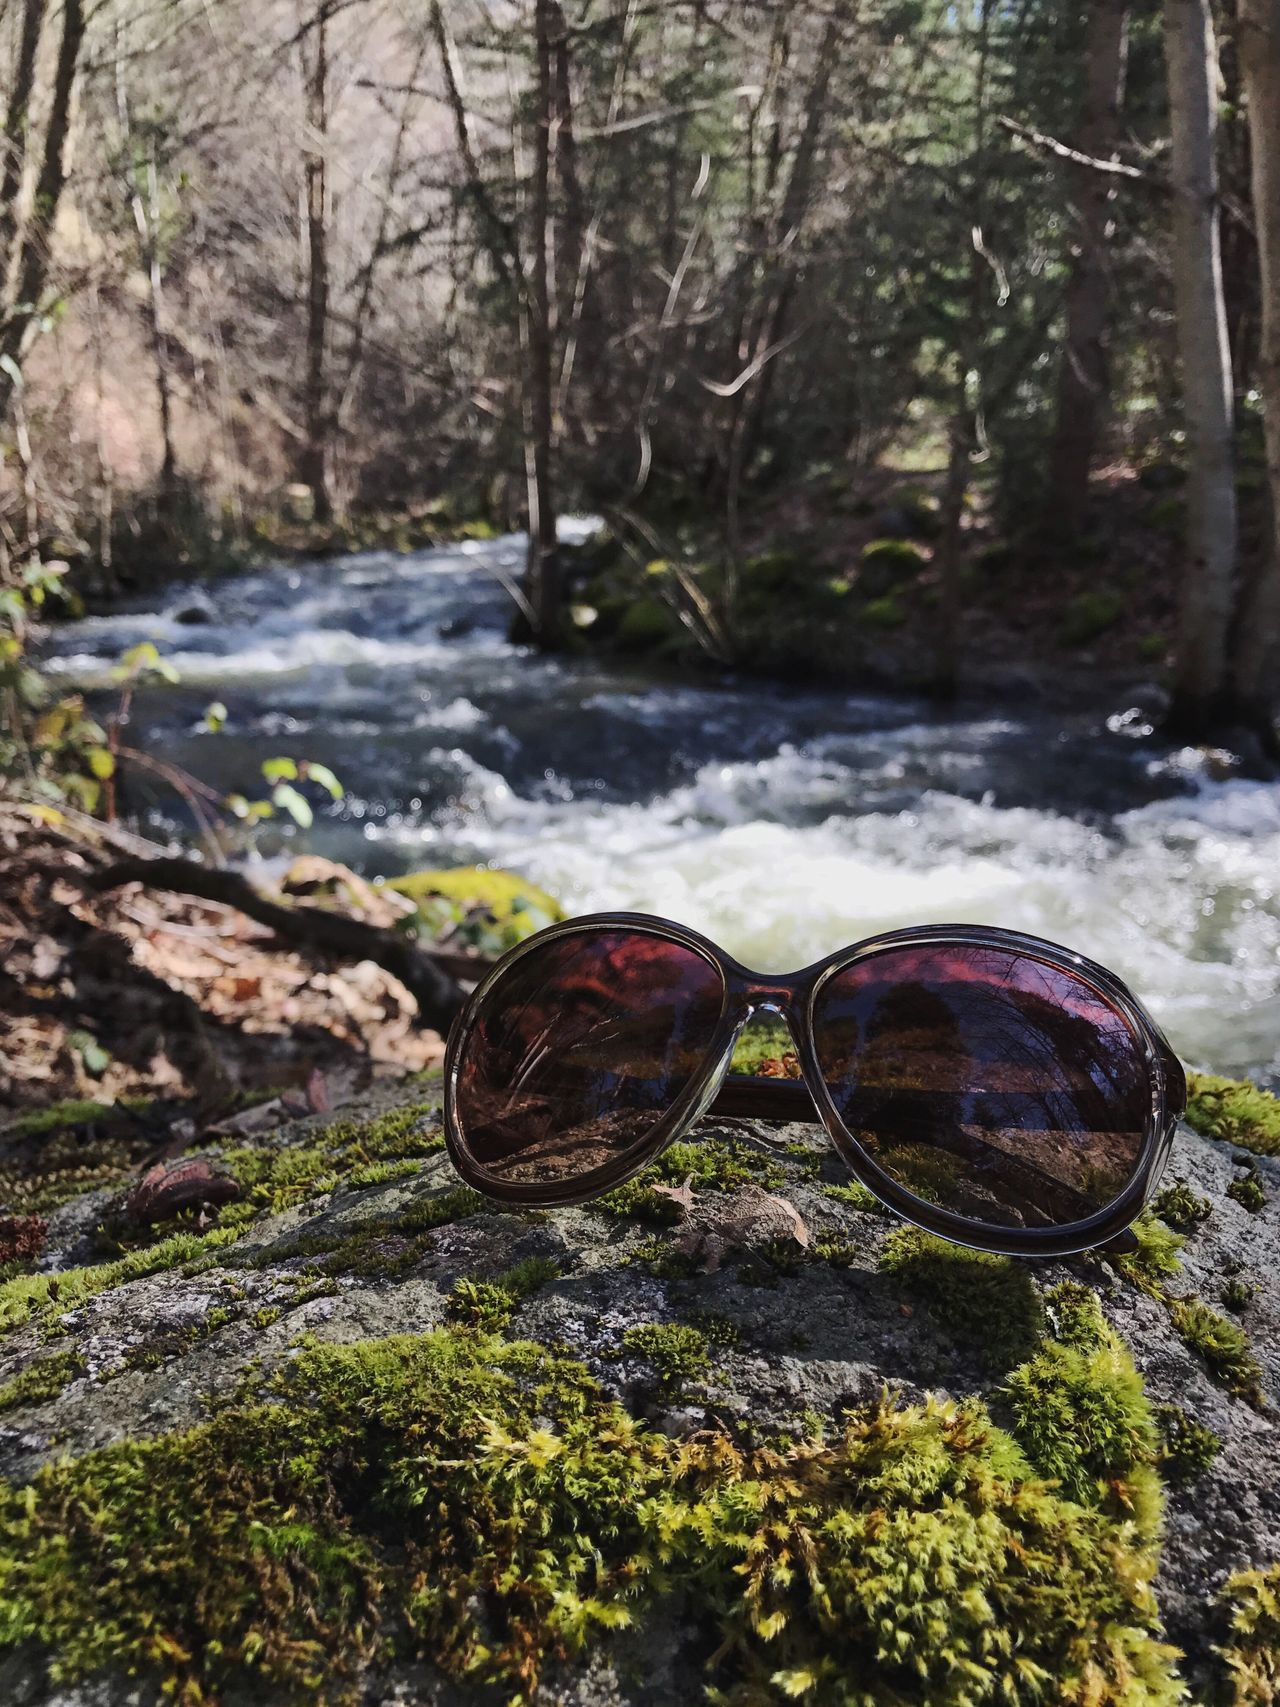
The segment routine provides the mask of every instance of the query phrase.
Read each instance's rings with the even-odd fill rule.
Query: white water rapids
[[[1067,715],[1040,708],[961,708],[944,716],[915,701],[733,680],[677,680],[643,668],[592,660],[544,661],[506,642],[507,597],[490,571],[518,569],[523,544],[509,539],[396,557],[380,554],[271,569],[169,594],[165,612],[129,611],[62,626],[52,638],[50,665],[70,681],[105,688],[109,666],[126,646],[151,638],[181,673],[178,686],[150,686],[140,695],[130,735],[221,788],[251,792],[260,760],[283,753],[327,762],[347,786],[346,800],[292,840],[377,873],[459,861],[490,861],[524,872],[577,911],[622,907],[662,913],[701,928],[750,965],[787,969],[891,925],[948,920],[1002,924],[1063,941],[1110,966],[1132,985],[1191,1063],[1280,1081],[1280,784],[1210,778],[1200,754],[1168,749],[1126,705]],[[206,734],[200,712],[214,698],[229,707],[225,732]],[[137,799],[153,822],[173,827],[173,803]]]

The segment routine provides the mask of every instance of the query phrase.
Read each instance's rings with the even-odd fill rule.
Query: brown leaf
[[[241,1195],[240,1183],[230,1175],[216,1173],[207,1161],[199,1158],[190,1158],[178,1162],[157,1164],[147,1170],[124,1199],[121,1210],[129,1220],[140,1226],[150,1226],[171,1219],[188,1209],[202,1210],[233,1201]]]

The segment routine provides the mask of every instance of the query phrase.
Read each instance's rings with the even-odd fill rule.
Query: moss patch
[[[1191,1074],[1188,1078],[1188,1100],[1185,1118],[1192,1128],[1203,1135],[1223,1140],[1262,1155],[1280,1155],[1280,1099],[1247,1081],[1238,1081],[1206,1074]]]
[[[1186,1241],[1149,1210],[1145,1208],[1132,1225],[1131,1229],[1138,1241],[1138,1250],[1122,1255],[1107,1253],[1105,1259],[1132,1283],[1152,1295],[1162,1296],[1164,1279],[1179,1272],[1181,1268],[1180,1253]]]
[[[648,1323],[627,1328],[623,1336],[623,1348],[646,1360],[653,1366],[663,1391],[669,1393],[680,1391],[690,1382],[701,1378],[710,1368],[708,1339],[700,1329],[686,1324]]]
[[[1142,1534],[1152,1540],[1158,1532],[1163,1500],[1155,1464],[1159,1445],[1156,1424],[1140,1377],[1123,1343],[1105,1322],[1092,1292],[1074,1285],[1049,1296],[1050,1320],[1057,1313],[1065,1338],[1050,1340],[1009,1376],[1000,1395],[1011,1416],[1011,1432],[1037,1471],[1056,1480],[1065,1495],[1085,1505],[1103,1505],[1118,1517],[1130,1515]]]
[[[492,1281],[463,1278],[452,1289],[449,1303],[451,1316],[483,1331],[496,1332],[506,1328],[519,1305],[560,1274],[560,1266],[548,1258],[530,1257],[515,1265]]]
[[[1262,1406],[1261,1371],[1252,1353],[1246,1332],[1240,1325],[1220,1315],[1198,1298],[1170,1299],[1170,1316],[1176,1331],[1187,1346],[1201,1357],[1213,1379],[1232,1393],[1257,1406]]]
[[[0,1384],[0,1414],[19,1407],[44,1403],[58,1396],[68,1384],[84,1371],[84,1361],[77,1352],[68,1351],[51,1355],[33,1363],[6,1382]]]
[[[989,1369],[1004,1370],[1033,1353],[1042,1328],[1043,1314],[1039,1296],[1026,1268],[1011,1258],[969,1250],[912,1227],[901,1226],[888,1233],[882,1250],[880,1267],[900,1278],[910,1295],[926,1303],[935,1319],[968,1344],[973,1352]]]
[[[189,1704],[209,1703],[229,1683],[258,1694],[275,1687],[326,1702],[352,1695],[360,1668],[408,1651],[468,1681],[494,1680],[523,1702],[550,1659],[601,1642],[613,1628],[643,1620],[651,1596],[681,1590],[714,1614],[705,1649],[727,1701],[800,1696],[822,1707],[874,1701],[965,1707],[1037,1697],[1097,1707],[1162,1707],[1179,1699],[1170,1650],[1157,1639],[1153,1553],[1132,1528],[1028,1478],[1020,1450],[974,1405],[882,1406],[849,1418],[837,1434],[750,1452],[720,1433],[669,1441],[602,1399],[581,1368],[538,1347],[443,1329],[415,1339],[303,1350],[261,1398],[241,1397],[204,1426],[148,1442],[123,1444],[42,1469],[27,1488],[0,1488],[0,1645],[30,1642],[51,1655],[60,1681],[115,1665],[144,1674]]]
[[[1280,1563],[1261,1570],[1246,1570],[1229,1577],[1220,1597],[1228,1620],[1230,1636],[1218,1651],[1226,1667],[1224,1699],[1232,1707],[1269,1707],[1280,1698]]]
[[[608,1214],[667,1225],[679,1220],[680,1209],[661,1193],[652,1189],[655,1184],[678,1186],[688,1178],[695,1193],[732,1191],[745,1184],[756,1184],[767,1190],[777,1190],[787,1182],[787,1168],[745,1143],[712,1137],[703,1140],[674,1142],[649,1166],[633,1179],[595,1201],[591,1206]]]
[[[1212,1200],[1194,1193],[1184,1179],[1177,1179],[1155,1197],[1151,1205],[1155,1213],[1170,1227],[1183,1234],[1190,1233],[1212,1214]]]
[[[1161,1472],[1169,1482],[1182,1485],[1193,1481],[1212,1466],[1221,1448],[1221,1439],[1214,1431],[1177,1406],[1164,1406],[1157,1411],[1156,1420],[1160,1441],[1158,1464]]]

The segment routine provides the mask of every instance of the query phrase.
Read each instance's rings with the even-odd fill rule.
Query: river
[[[128,737],[223,790],[253,794],[261,760],[284,754],[328,763],[346,786],[346,798],[289,841],[378,875],[450,863],[494,862],[527,874],[578,913],[612,906],[660,912],[700,928],[760,969],[791,968],[886,927],[941,920],[998,923],[1061,940],[1115,968],[1147,1002],[1189,1062],[1280,1083],[1280,785],[1211,775],[1212,761],[1161,742],[1134,706],[1063,712],[1039,704],[959,707],[946,713],[907,698],[669,673],[605,659],[545,660],[506,641],[509,600],[499,578],[519,572],[524,545],[513,537],[397,556],[380,553],[264,568],[199,588],[170,587],[162,610],[125,609],[59,626],[47,646],[48,666],[68,683],[101,690],[122,650],[152,639],[181,678],[139,692]],[[187,831],[168,800],[145,804],[153,829]],[[220,734],[202,728],[203,709],[217,699],[229,712]]]

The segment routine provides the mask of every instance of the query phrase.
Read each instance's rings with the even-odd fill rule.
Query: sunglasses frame
[[[904,1221],[958,1244],[999,1254],[1053,1258],[1100,1246],[1133,1251],[1138,1242],[1128,1229],[1158,1185],[1186,1099],[1185,1072],[1166,1038],[1127,987],[1110,971],[1057,943],[1009,930],[961,924],[911,927],[877,935],[832,953],[796,973],[771,976],[749,970],[695,930],[654,915],[609,911],[570,919],[542,930],[507,952],[472,992],[450,1031],[444,1064],[444,1132],[449,1156],[464,1181],[488,1197],[513,1206],[549,1208],[587,1203],[635,1176],[709,1112],[779,1121],[818,1120],[854,1178]],[[1016,1228],[973,1220],[919,1197],[888,1174],[845,1127],[821,1073],[812,1023],[815,1000],[828,979],[875,955],[907,945],[970,946],[1009,950],[1070,974],[1086,984],[1126,1020],[1148,1078],[1151,1098],[1141,1151],[1124,1192],[1086,1219],[1049,1228]],[[652,936],[696,952],[719,971],[723,985],[723,1003],[702,1064],[679,1096],[641,1140],[606,1163],[562,1183],[509,1181],[487,1171],[468,1150],[458,1108],[460,1067],[474,1024],[512,967],[530,953],[564,937],[620,930]],[[737,1039],[754,1014],[763,1011],[782,1017],[794,1043],[804,1082],[727,1074]]]

